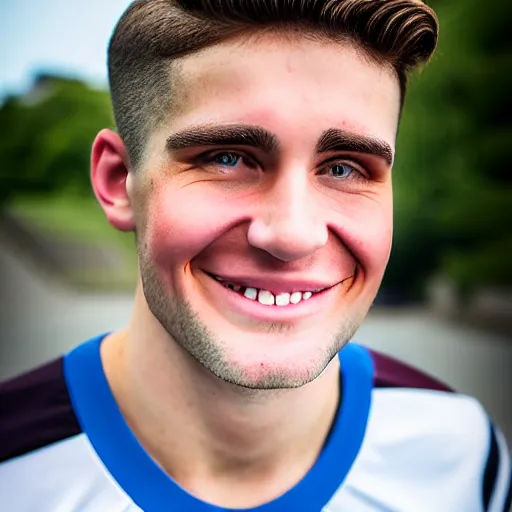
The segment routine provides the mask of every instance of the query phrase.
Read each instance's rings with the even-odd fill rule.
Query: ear
[[[134,216],[129,194],[130,176],[128,165],[128,153],[125,145],[119,135],[112,131],[105,129],[98,134],[92,146],[91,165],[91,181],[94,192],[107,217],[108,222],[117,229],[121,231],[134,231],[135,227]]]

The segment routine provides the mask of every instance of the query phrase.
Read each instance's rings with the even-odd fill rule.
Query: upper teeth
[[[281,306],[286,306],[290,304],[297,304],[303,300],[307,300],[312,297],[312,293],[308,291],[306,292],[281,293],[276,295],[267,290],[259,290],[255,288],[247,287],[244,292],[245,297],[252,300],[258,300],[261,304],[270,306],[274,305]]]
[[[321,289],[317,290],[314,292],[309,291],[301,292],[300,291],[287,293],[281,293],[276,295],[269,291],[250,287],[246,287],[243,292],[243,295],[250,300],[256,300],[264,305],[269,305],[286,306],[290,304],[297,304],[303,300],[307,300],[311,298],[313,294],[322,291]],[[242,290],[243,286],[228,283],[220,277],[214,276],[216,280],[223,283],[227,287],[232,290],[238,292]]]

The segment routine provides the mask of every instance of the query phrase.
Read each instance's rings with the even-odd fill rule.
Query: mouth
[[[296,305],[309,300],[315,296],[320,294],[332,288],[332,286],[311,290],[295,290],[275,292],[265,289],[248,286],[241,283],[230,281],[210,273],[204,272],[211,278],[225,288],[236,294],[250,301],[257,302],[265,306],[274,307],[283,307]]]

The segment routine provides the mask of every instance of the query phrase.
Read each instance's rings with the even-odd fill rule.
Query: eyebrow
[[[317,152],[320,153],[335,151],[344,151],[368,154],[384,159],[387,164],[391,167],[394,157],[393,150],[390,145],[382,140],[338,129],[329,129],[324,132],[320,138],[317,145]]]
[[[262,127],[250,125],[218,125],[212,124],[193,126],[169,136],[166,141],[166,147],[168,151],[179,150],[201,146],[227,146],[231,145],[250,146],[260,149],[267,153],[271,153],[279,149],[280,145],[276,136]],[[368,154],[383,158],[388,165],[392,165],[394,157],[392,148],[389,144],[381,140],[347,131],[332,128],[323,132],[317,144],[316,151],[319,153],[339,151],[344,151]]]
[[[166,145],[167,150],[181,150],[193,147],[204,146],[221,146],[232,145],[251,146],[262,150],[267,153],[271,153],[279,148],[279,143],[277,137],[262,127],[249,125],[229,125],[225,126],[213,125],[198,125],[173,134],[167,138]]]

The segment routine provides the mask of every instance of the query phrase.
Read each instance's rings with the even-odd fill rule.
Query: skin
[[[110,223],[119,230],[136,231],[141,274],[129,327],[108,337],[101,347],[106,375],[125,418],[144,447],[174,479],[198,497],[224,507],[253,507],[276,498],[298,482],[316,460],[338,407],[340,382],[337,354],[364,319],[379,288],[390,253],[392,233],[391,169],[400,107],[399,84],[391,69],[370,59],[347,44],[265,34],[256,41],[241,36],[180,60],[180,87],[186,87],[186,94],[177,98],[179,109],[151,134],[141,169],[131,171],[123,142],[113,131],[102,131],[92,146],[92,184]],[[246,283],[256,279],[279,292],[309,286],[329,289],[296,308],[269,306],[242,306],[243,300],[204,272],[237,279]],[[257,127],[268,147],[239,142],[236,134]]]

